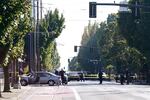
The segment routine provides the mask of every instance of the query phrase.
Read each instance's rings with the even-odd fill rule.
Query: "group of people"
[[[119,79],[120,80],[120,84],[123,85],[124,85],[125,81],[126,81],[127,86],[130,82],[131,81],[130,76],[128,71],[127,69],[125,74],[123,74],[123,73],[119,75],[119,78],[117,74],[116,76],[116,83]],[[101,71],[100,70],[98,74],[99,80],[99,84],[102,84],[103,80],[103,72]]]
[[[122,86],[123,84],[124,86],[125,81],[127,85],[131,82],[131,79],[128,71],[127,69],[125,73],[121,73],[120,75],[116,75],[115,79],[117,83],[118,81],[119,79]]]
[[[61,76],[62,84],[66,82],[65,72],[62,68],[61,71],[55,70],[55,74]]]
[[[115,80],[116,78],[116,83],[119,79],[122,86],[123,85],[125,81],[126,78],[126,82],[128,85],[130,81],[129,80],[129,74],[127,71],[125,75],[124,74],[120,74],[120,76],[119,78],[117,74]],[[61,71],[55,70],[55,74],[61,76],[62,83],[65,83],[66,79],[65,78],[65,72],[62,68]],[[103,80],[103,72],[101,71],[99,71],[98,76],[99,80],[99,84],[102,84]],[[80,81],[84,82],[85,80],[84,73],[83,72],[79,73],[79,75]],[[125,78],[125,76],[126,76],[126,77]]]

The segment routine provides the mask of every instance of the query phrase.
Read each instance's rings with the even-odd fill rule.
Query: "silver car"
[[[37,84],[35,83],[44,84],[49,84],[51,86],[56,85],[54,84],[59,85],[61,84],[61,77],[52,73],[48,72],[37,72],[33,74],[25,75],[21,76],[20,82],[22,86],[25,86],[29,84]]]

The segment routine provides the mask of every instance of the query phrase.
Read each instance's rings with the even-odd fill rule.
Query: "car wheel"
[[[22,86],[27,86],[28,84],[26,80],[21,80],[20,82]]]
[[[49,80],[48,82],[49,86],[54,86],[54,81],[53,80]]]

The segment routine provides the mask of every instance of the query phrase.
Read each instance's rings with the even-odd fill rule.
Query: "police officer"
[[[100,83],[98,84],[102,84],[103,78],[103,74],[101,70],[100,70],[98,74],[99,79]]]
[[[124,85],[124,74],[121,74],[120,77],[120,81],[121,85]]]

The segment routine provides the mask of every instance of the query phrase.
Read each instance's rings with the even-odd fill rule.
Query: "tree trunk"
[[[4,75],[4,92],[10,92],[10,88],[9,75],[9,67],[7,66],[5,67],[3,67]]]
[[[9,49],[9,44],[5,45],[4,47],[4,45],[0,45],[0,54],[1,52],[0,59],[0,65],[3,64],[4,60],[5,59]],[[2,97],[1,90],[0,91],[0,97]],[[3,69],[4,69],[4,68],[3,67]],[[5,72],[4,71],[4,73],[5,73]],[[5,78],[5,75],[4,76]],[[10,89],[9,90],[10,92]]]
[[[9,44],[8,44],[5,46],[0,45],[0,55],[1,53],[0,58],[0,63],[1,65],[6,57],[7,52],[8,53],[9,48]]]

